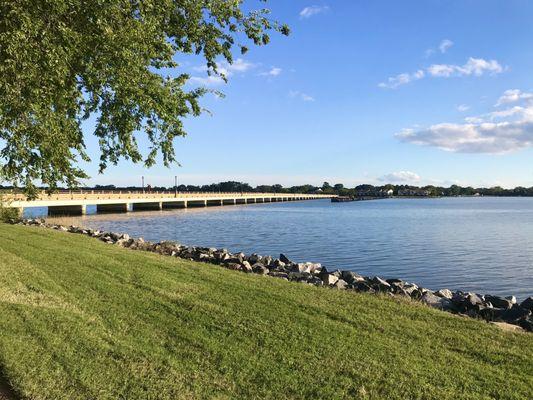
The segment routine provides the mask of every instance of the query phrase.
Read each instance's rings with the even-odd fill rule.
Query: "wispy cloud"
[[[450,49],[454,44],[451,40],[447,39],[443,39],[439,45],[439,49],[442,54],[446,53],[448,49]]]
[[[498,61],[473,58],[471,57],[464,65],[438,64],[434,64],[427,68],[428,74],[434,77],[446,77],[459,76],[457,77],[474,75],[475,76],[480,76],[486,73],[493,74],[498,74],[503,72],[504,68]]]
[[[530,93],[519,92],[519,97],[509,96],[510,91],[506,91],[502,97],[512,99],[506,102],[514,102],[521,101],[522,104],[478,116],[474,116],[465,118],[465,123],[444,123],[436,124],[424,129],[406,129],[395,135],[400,141],[425,146],[436,147],[450,152],[471,153],[503,154],[512,152],[529,147],[533,147],[533,96],[526,96]]]
[[[267,76],[274,77],[279,76],[282,72],[283,71],[281,68],[277,67],[273,67],[268,71],[267,71],[259,73],[260,76]]]
[[[299,15],[301,19],[306,19],[318,14],[326,12],[329,10],[329,6],[323,6],[314,5],[306,7],[300,11]]]
[[[425,73],[423,70],[419,70],[413,73],[403,73],[393,77],[389,77],[386,82],[380,82],[377,87],[384,88],[394,89],[398,87],[409,83],[413,81],[421,79],[425,77]]]
[[[399,171],[390,173],[378,178],[379,181],[389,183],[416,183],[420,181],[421,177],[417,174],[413,172],[409,171]]]
[[[314,102],[315,100],[315,98],[305,93],[298,91],[290,91],[289,93],[289,97],[292,98],[297,98],[304,101],[309,102]]]
[[[384,88],[393,89],[419,79],[426,77],[445,78],[471,76],[481,76],[485,74],[495,75],[503,72],[506,69],[497,61],[470,57],[464,65],[442,64],[433,64],[424,69],[420,69],[413,73],[403,73],[387,79],[387,81],[379,83],[377,87]]]
[[[212,74],[205,76],[192,76],[189,81],[207,86],[214,86],[224,84],[224,77],[228,78],[237,73],[244,73],[255,67],[256,65],[241,58],[238,58],[231,64],[225,61],[217,64],[217,70],[220,75],[221,76]],[[193,67],[194,71],[207,73],[207,67],[205,66]]]
[[[533,93],[523,92],[518,89],[511,89],[505,91],[501,97],[500,97],[494,107],[498,107],[504,104],[513,103],[517,102],[521,100],[526,100],[533,99]]]
[[[464,104],[461,104],[457,106],[457,110],[460,112],[465,112],[469,110],[470,108],[469,106]]]
[[[434,47],[428,48],[425,52],[425,57],[428,58],[434,54],[438,51],[443,54],[447,52],[454,44],[454,42],[448,39],[443,39],[436,48]]]

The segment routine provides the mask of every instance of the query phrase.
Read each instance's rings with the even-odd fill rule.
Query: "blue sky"
[[[426,0],[422,1],[364,0],[271,0],[267,3],[273,18],[290,24],[293,33],[287,38],[275,35],[269,46],[252,48],[232,66],[221,64],[230,77],[228,85],[207,77],[199,59],[183,56],[181,69],[193,77],[189,86],[207,85],[226,93],[224,100],[207,95],[201,103],[213,113],[185,121],[189,136],[175,140],[176,150],[181,166],[168,169],[160,165],[147,171],[143,166],[123,162],[98,176],[96,139],[87,138],[90,153],[95,161],[87,166],[91,178],[89,184],[139,184],[142,174],[151,185],[172,185],[175,174],[183,184],[202,184],[226,180],[240,180],[255,184],[320,184],[324,181],[352,186],[362,183],[393,183],[490,186],[533,186],[533,23],[533,2],[526,0]],[[91,130],[90,121],[86,126],[87,135]],[[250,6],[263,3],[249,1]]]

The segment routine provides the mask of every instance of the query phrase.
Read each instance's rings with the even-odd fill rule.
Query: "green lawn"
[[[418,304],[370,295],[336,291],[226,270],[213,266],[119,248],[82,236],[42,229],[0,224],[0,371],[20,398],[39,399],[249,399],[284,398],[317,399],[357,398],[380,399],[533,399],[533,334],[507,333],[485,323],[440,312]]]

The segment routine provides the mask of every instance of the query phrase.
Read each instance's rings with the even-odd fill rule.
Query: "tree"
[[[268,45],[272,29],[288,36],[289,28],[267,18],[270,10],[242,11],[242,0],[18,0],[1,2],[0,7],[0,141],[4,146],[0,151],[0,178],[18,185],[24,185],[30,196],[35,194],[34,181],[39,180],[52,191],[63,183],[72,188],[88,175],[77,165],[80,160],[89,161],[80,124],[91,116],[98,117],[94,133],[98,139],[100,150],[99,171],[104,171],[109,164],[115,164],[122,158],[152,166],[159,155],[166,166],[176,161],[173,146],[174,138],[186,135],[182,122],[186,116],[198,116],[203,111],[198,100],[207,90],[203,88],[185,89],[190,76],[177,70],[176,55],[180,53],[202,55],[209,75],[221,75],[217,62],[221,59],[232,64],[234,48],[246,53],[249,40],[256,45]],[[148,154],[141,154],[137,142],[138,135],[145,132],[151,145]]]

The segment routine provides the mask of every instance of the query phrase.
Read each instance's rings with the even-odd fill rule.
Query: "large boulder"
[[[531,297],[526,298],[520,305],[521,308],[527,309],[533,312],[533,297],[529,296]]]
[[[291,262],[291,260],[286,256],[282,253],[281,253],[279,257],[279,260],[286,264],[290,264]]]
[[[252,264],[252,268],[253,272],[261,275],[265,275],[268,274],[269,270],[268,268],[263,265],[263,264],[258,262],[253,265]]]
[[[290,272],[288,276],[289,280],[291,281],[304,282],[308,282],[309,280],[312,276],[310,273],[306,272]]]
[[[353,284],[356,282],[363,282],[365,281],[364,277],[363,277],[352,271],[342,271],[341,276],[341,278],[349,284]]]
[[[253,271],[252,267],[248,261],[243,261],[241,264],[242,268],[241,269],[245,272],[249,273],[253,272]]]
[[[348,283],[342,279],[338,279],[336,283],[333,286],[334,288],[343,290],[348,288]]]
[[[425,304],[429,305],[430,307],[435,308],[446,311],[450,311],[455,310],[454,305],[450,299],[444,297],[440,297],[428,291],[422,295],[420,300]]]
[[[485,300],[486,302],[490,302],[494,307],[498,308],[509,309],[512,307],[513,303],[509,299],[491,295],[485,295]]]
[[[443,298],[449,299],[451,300],[453,295],[451,291],[448,289],[441,289],[436,292],[435,293],[436,296]]]
[[[496,321],[502,321],[512,323],[517,323],[521,320],[529,318],[531,315],[531,311],[521,307],[517,304],[515,304],[509,309],[494,309],[493,314],[493,319]]]
[[[333,273],[329,274],[325,274],[321,275],[321,278],[325,286],[333,286],[339,279],[340,278]]]
[[[385,280],[377,276],[374,276],[370,281],[372,287],[376,290],[382,292],[387,292],[391,291],[391,285]]]

